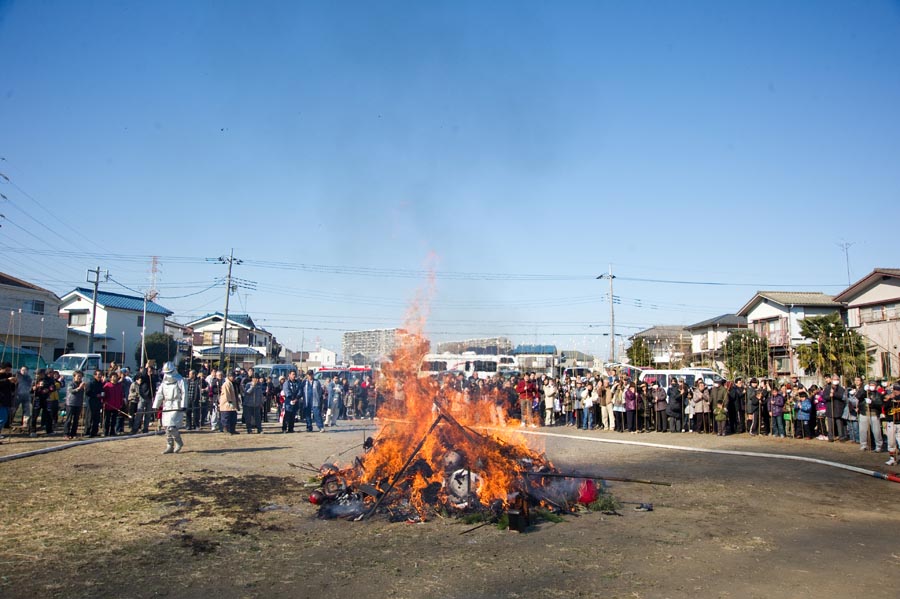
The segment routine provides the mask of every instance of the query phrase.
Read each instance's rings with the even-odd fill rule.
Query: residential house
[[[683,365],[691,350],[691,334],[685,327],[678,325],[657,325],[634,334],[629,339],[633,342],[637,339],[642,339],[647,345],[650,352],[652,363],[662,368],[672,366]]]
[[[724,361],[720,351],[728,335],[733,331],[748,328],[746,317],[733,314],[725,314],[684,327],[691,334],[691,349],[692,361],[698,364],[711,366],[716,369],[723,369]]]
[[[337,363],[337,353],[326,348],[320,348],[309,353],[307,363],[307,368],[315,369],[324,367],[329,368],[335,367]]]
[[[807,317],[820,316],[841,311],[842,307],[832,296],[819,292],[773,291],[759,291],[738,311],[738,316],[746,317],[749,328],[768,341],[768,368],[771,376],[790,375],[805,376],[805,372],[799,367],[795,350],[800,345],[810,342],[801,336],[800,322]]]
[[[6,332],[4,347],[6,356],[3,361],[8,361],[16,367],[20,365],[34,366],[38,362],[37,353],[46,363],[51,361],[65,348],[67,331],[66,321],[59,314],[60,298],[51,291],[4,273],[0,273],[0,318],[7,320],[3,328]]]
[[[173,361],[177,364],[189,359],[192,354],[193,344],[193,330],[187,326],[167,319],[164,323],[164,332],[175,340],[177,348],[177,357]]]
[[[595,356],[576,350],[561,350],[559,356],[559,369],[572,368],[586,368],[593,369],[595,364]]]
[[[94,331],[94,352],[102,354],[104,363],[115,362],[133,369],[137,368],[136,350],[140,346],[143,330],[147,335],[164,332],[164,320],[174,313],[153,301],[144,302],[144,297],[101,291],[97,293],[97,307]],[[62,297],[58,313],[68,322],[68,337],[64,353],[82,353],[88,351],[91,326],[93,288],[77,288]],[[146,312],[146,324],[143,318]]]
[[[257,326],[248,314],[229,314],[226,328],[223,313],[214,312],[186,324],[193,332],[193,357],[206,361],[217,361],[221,353],[221,340],[223,327],[226,331],[225,348],[226,361],[245,368],[260,363],[265,363],[273,360],[273,349],[276,344],[274,336],[269,332]]]
[[[900,359],[898,359],[898,346],[900,346],[900,269],[876,268],[870,273],[837,295],[834,299],[846,305],[848,327],[863,336],[867,346],[867,350],[873,361],[870,367],[869,375],[890,380],[900,375]]]

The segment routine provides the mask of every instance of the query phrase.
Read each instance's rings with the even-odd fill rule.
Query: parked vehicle
[[[641,371],[639,382],[646,382],[649,386],[656,382],[663,388],[667,389],[675,379],[683,379],[688,387],[693,387],[699,375],[695,372],[685,370],[657,369],[650,369]]]
[[[373,377],[373,369],[369,366],[355,366],[351,367],[323,367],[314,373],[314,379],[325,382],[335,376],[347,379],[348,383],[352,385],[354,381],[362,382],[367,377]]]
[[[461,354],[444,353],[440,354],[428,354],[423,358],[418,375],[421,377],[434,376],[449,371],[462,371],[467,378],[474,376],[478,378],[487,379],[499,373],[503,374],[509,371],[518,371],[515,356],[505,355],[476,354],[472,352],[465,352]]]
[[[66,386],[72,381],[74,371],[80,371],[84,373],[86,377],[98,369],[103,370],[107,367],[102,360],[102,355],[98,353],[69,353],[61,356],[51,363],[48,368],[58,371],[62,377]]]
[[[592,376],[592,369],[585,367],[568,367],[563,370],[562,377],[568,377],[579,378]]]
[[[254,366],[254,373],[267,378],[272,378],[276,380],[283,376],[287,378],[290,372],[294,372],[299,373],[296,367],[292,364],[259,364]]]
[[[718,373],[711,368],[703,367],[688,367],[681,369],[685,371],[697,373],[703,377],[704,381],[708,386],[715,382],[721,384],[725,383],[725,379]]]

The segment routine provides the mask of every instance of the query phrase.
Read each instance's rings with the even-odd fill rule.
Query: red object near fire
[[[598,499],[599,493],[596,483],[593,479],[585,479],[582,483],[579,490],[578,502],[585,505],[592,503]]]
[[[309,502],[315,505],[319,505],[323,504],[326,498],[324,493],[320,490],[316,489],[309,496]]]

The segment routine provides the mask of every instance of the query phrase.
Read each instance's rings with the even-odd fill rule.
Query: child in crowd
[[[725,436],[725,428],[727,417],[727,411],[724,406],[722,400],[718,400],[714,409],[714,414],[717,436]]]
[[[798,394],[797,406],[798,412],[797,416],[800,429],[798,432],[801,438],[809,440],[812,439],[811,422],[813,407],[812,403],[805,391],[800,391]]]
[[[847,400],[845,404],[845,410],[847,425],[847,434],[852,442],[859,444],[859,432],[858,409],[859,400],[856,396],[857,390],[852,387],[848,392]]]
[[[814,384],[809,391],[815,395],[813,395],[815,404],[818,436],[816,438],[819,440],[828,440],[826,433],[826,416],[827,408],[826,401],[822,392]]]
[[[796,437],[794,429],[793,422],[795,419],[795,396],[792,392],[792,388],[788,387],[786,389],[784,398],[785,402],[783,408],[784,429],[785,435],[789,438]]]

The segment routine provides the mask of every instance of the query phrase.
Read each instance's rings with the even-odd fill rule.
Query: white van
[[[714,383],[724,384],[725,380],[721,375],[712,369],[707,367],[688,367],[681,369],[687,372],[693,372],[702,376],[705,383],[710,386]]]
[[[70,353],[62,355],[48,366],[49,369],[58,371],[62,377],[65,385],[68,385],[72,380],[74,371],[80,371],[84,374],[85,378],[92,376],[95,370],[104,370],[105,366],[100,353]]]
[[[693,387],[699,375],[698,373],[686,370],[647,369],[641,372],[639,381],[645,383],[649,386],[657,382],[662,388],[667,389],[675,379],[683,379],[688,387]]]

